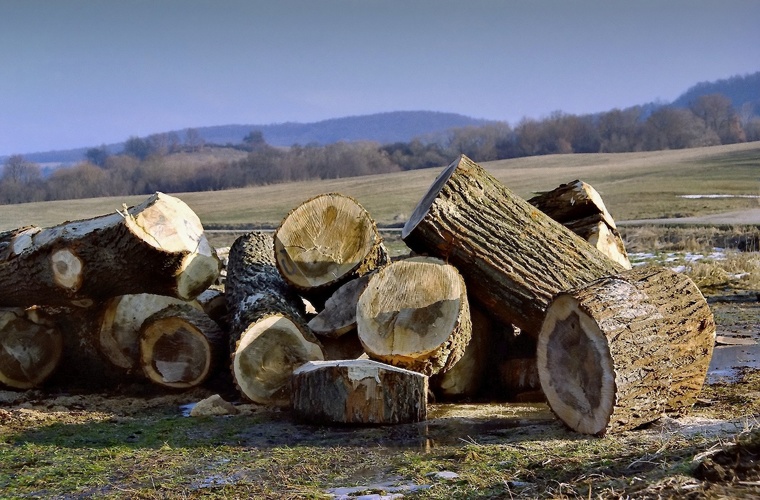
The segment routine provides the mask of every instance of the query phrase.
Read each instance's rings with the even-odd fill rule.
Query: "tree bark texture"
[[[368,360],[346,360],[338,361],[308,362],[293,372],[291,399],[293,408],[298,418],[309,422],[372,425],[410,423],[424,421],[427,416],[427,396],[428,382],[427,377],[419,373]]]
[[[140,205],[96,218],[66,223],[46,229],[32,228],[3,237],[3,246],[0,250],[0,306],[60,305],[64,306],[75,305],[86,307],[113,296],[141,293],[161,294],[191,300],[208,287],[219,276],[220,262],[204,234],[202,226],[196,214],[179,199],[157,192]]]
[[[471,296],[493,315],[505,323],[510,323],[535,336],[540,330],[548,304],[556,293],[585,284],[601,277],[621,271],[621,267],[599,252],[588,243],[513,193],[481,167],[465,156],[461,156],[441,173],[418,205],[402,231],[402,237],[409,247],[418,252],[434,255],[457,267],[465,278]]]
[[[41,386],[57,368],[62,357],[63,345],[62,334],[56,325],[36,308],[8,308],[0,310],[0,384],[15,389],[28,389]]]
[[[630,429],[655,420],[664,412],[683,414],[694,404],[704,382],[715,342],[715,325],[711,311],[699,290],[687,276],[666,269],[649,267],[637,269],[601,279],[587,285],[559,295],[552,302],[538,340],[537,359],[541,385],[552,409],[568,426],[579,432],[597,435]]]

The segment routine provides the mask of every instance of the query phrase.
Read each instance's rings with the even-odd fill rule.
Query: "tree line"
[[[689,148],[760,140],[760,116],[737,113],[729,99],[720,94],[702,95],[686,108],[662,106],[653,111],[640,106],[592,115],[574,115],[557,112],[542,120],[524,118],[513,127],[505,122],[453,129],[438,137],[382,145],[370,142],[340,142],[326,145],[310,144],[285,148],[268,145],[261,131],[251,131],[240,144],[224,145],[246,152],[240,160],[211,160],[201,163],[180,164],[171,160],[173,154],[181,152],[198,152],[210,147],[194,129],[188,129],[182,141],[176,133],[156,134],[143,138],[130,136],[120,154],[111,154],[105,146],[87,149],[86,160],[70,167],[60,167],[45,176],[39,165],[25,160],[22,155],[12,155],[5,162],[0,173],[0,204],[107,196],[149,194],[156,191],[175,192],[218,190],[293,181],[346,177],[444,166],[462,153],[479,162],[538,155],[569,153],[626,152]]]

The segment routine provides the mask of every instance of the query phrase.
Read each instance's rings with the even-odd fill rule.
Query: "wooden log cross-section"
[[[314,423],[369,424],[379,425],[420,422],[427,418],[427,401],[428,379],[422,374],[370,360],[310,361],[293,372],[291,399],[294,411],[300,419]]]
[[[0,310],[0,384],[15,389],[28,389],[39,386],[55,371],[62,357],[63,343],[62,334],[57,326],[36,308],[9,308]]]
[[[500,321],[514,325],[533,336],[538,336],[546,309],[554,294],[624,270],[621,266],[602,254],[588,243],[516,195],[472,160],[463,155],[438,176],[403,228],[402,238],[412,250],[436,256],[455,266],[465,278],[469,295]]]
[[[695,284],[685,275],[661,268],[644,268],[624,272],[558,295],[550,305],[538,340],[537,363],[541,386],[552,409],[565,424],[578,432],[597,435],[631,429],[659,418],[664,411],[682,415],[694,404],[705,379],[715,340],[715,324],[709,307]]]
[[[336,289],[346,282],[384,265],[388,260],[388,253],[377,230],[375,223],[365,209],[355,199],[335,193],[317,196],[304,202],[289,213],[274,234],[274,247],[277,266],[284,279],[299,290],[319,310]]]
[[[368,356],[372,359],[429,375],[446,372],[453,367],[462,356],[471,338],[472,326],[465,284],[461,276],[454,267],[432,257],[415,257],[391,263],[373,275],[357,304],[357,327],[359,338]]]
[[[220,271],[220,262],[207,240],[198,216],[179,199],[157,192],[139,205],[96,218],[65,223],[51,228],[30,228],[3,234],[0,243],[0,306],[58,305],[87,307],[107,298],[126,294],[151,293],[191,300],[213,283]]]

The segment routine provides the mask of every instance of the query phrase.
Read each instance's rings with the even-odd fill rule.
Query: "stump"
[[[165,387],[182,389],[196,387],[208,379],[228,353],[228,339],[217,324],[205,313],[189,305],[172,305],[152,315],[143,322],[140,331],[140,364],[147,378],[152,382]]]
[[[502,322],[512,324],[535,336],[540,330],[547,306],[556,293],[579,286],[622,270],[620,266],[602,254],[585,241],[513,193],[481,167],[465,156],[461,156],[440,174],[403,228],[402,238],[412,250],[437,256],[456,267],[464,276],[471,297]]]
[[[340,361],[308,362],[293,372],[291,400],[294,411],[299,418],[308,422],[352,424],[393,424],[419,422],[427,418],[427,377],[419,373],[368,360],[346,360]]]
[[[390,264],[373,275],[357,304],[357,328],[360,340],[369,358],[429,375],[446,372],[461,358],[470,339],[472,328],[466,290],[463,279],[454,267],[432,257],[417,257]]]
[[[634,428],[657,419],[664,412],[684,413],[694,403],[705,379],[715,340],[715,325],[711,311],[699,290],[687,276],[659,268],[643,268],[604,278],[577,289],[559,295],[551,304],[538,340],[537,363],[542,388],[553,411],[571,428],[582,433],[600,435]]]
[[[366,274],[388,262],[388,254],[373,220],[363,207],[352,198],[335,193],[317,196],[303,203],[288,214],[275,232],[274,245],[277,267],[285,280],[298,289],[319,311],[332,293],[345,282]]]
[[[172,296],[186,300],[193,299],[210,285],[219,275],[220,263],[204,234],[202,225],[194,212],[179,199],[157,192],[140,205],[96,218],[66,223],[47,229],[32,228],[2,234],[0,250],[0,290],[11,290],[15,292],[0,294],[0,306],[58,305],[87,307],[107,298],[126,294],[149,293]]]
[[[44,383],[57,367],[62,357],[63,343],[62,335],[59,329],[35,308],[10,308],[0,310],[0,384],[15,389],[28,389],[37,387]]]

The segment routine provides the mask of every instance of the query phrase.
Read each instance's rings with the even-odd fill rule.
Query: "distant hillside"
[[[460,114],[426,111],[398,111],[391,112],[331,119],[312,123],[289,123],[262,125],[229,125],[194,128],[207,143],[220,144],[238,144],[252,131],[261,131],[267,143],[276,146],[304,145],[314,143],[323,145],[343,141],[347,142],[365,140],[384,144],[398,142],[408,142],[415,138],[436,136],[453,128],[484,125],[490,121],[471,118]],[[83,160],[87,149],[100,146],[95,144],[87,147],[67,150],[23,154],[28,161],[42,164],[57,163],[73,163]],[[107,145],[108,150],[112,153],[119,153],[123,148],[124,142]],[[186,129],[174,131],[181,140],[185,139]],[[0,163],[5,161],[6,157],[0,157]]]
[[[751,74],[740,76],[739,75],[713,82],[704,82],[698,83],[686,91],[671,104],[677,107],[687,107],[698,98],[703,95],[716,94],[722,94],[730,99],[734,108],[738,111],[747,103],[751,107],[748,111],[754,115],[760,115],[760,71]]]

